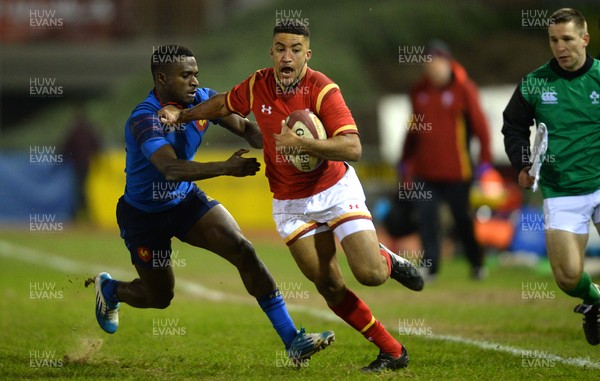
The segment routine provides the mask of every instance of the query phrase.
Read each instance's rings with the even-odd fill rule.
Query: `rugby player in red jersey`
[[[372,314],[368,306],[346,286],[336,256],[335,236],[340,241],[353,274],[361,284],[369,286],[382,285],[390,276],[412,290],[421,290],[424,284],[419,272],[410,262],[388,250],[379,243],[370,213],[366,206],[364,192],[354,170],[346,161],[359,161],[362,150],[357,127],[338,86],[323,74],[308,68],[307,64],[311,57],[309,28],[301,23],[287,20],[274,28],[271,51],[273,67],[258,70],[227,93],[219,94],[196,106],[183,110],[167,106],[157,113],[164,123],[177,123],[201,119],[213,119],[233,114],[245,116],[253,112],[262,133],[266,173],[273,196],[273,215],[279,234],[284,240],[303,274],[314,283],[332,311],[379,348],[380,352],[376,359],[361,370],[372,372],[406,367],[409,360],[406,348],[396,340]],[[283,121],[291,112],[300,109],[307,109],[318,116],[326,129],[328,138],[324,140],[303,139],[297,136]],[[303,172],[295,168],[285,157],[292,154],[313,155],[324,160],[314,171]]]

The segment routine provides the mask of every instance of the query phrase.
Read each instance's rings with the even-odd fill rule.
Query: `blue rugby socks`
[[[104,281],[101,285],[102,292],[107,301],[115,304],[119,302],[119,301],[116,294],[117,288],[119,282],[111,279],[111,280]]]
[[[257,298],[259,304],[270,320],[274,328],[285,344],[286,349],[288,349],[298,332],[288,312],[283,298],[279,290],[275,290],[272,294]]]

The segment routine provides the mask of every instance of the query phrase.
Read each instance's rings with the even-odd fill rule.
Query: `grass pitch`
[[[482,282],[469,281],[466,263],[459,259],[445,261],[439,278],[419,293],[408,291],[392,281],[375,288],[360,286],[352,277],[344,258],[340,256],[343,271],[350,287],[369,304],[374,314],[408,349],[412,361],[407,369],[375,375],[363,375],[357,370],[377,357],[377,348],[330,313],[314,286],[303,277],[280,240],[249,235],[285,295],[295,323],[313,331],[333,329],[337,339],[330,348],[314,356],[306,367],[294,368],[288,361],[282,344],[254,299],[247,295],[235,269],[225,261],[210,253],[174,241],[173,263],[177,277],[175,299],[167,310],[137,309],[122,304],[119,331],[113,335],[104,334],[95,322],[93,289],[83,287],[84,279],[104,269],[118,279],[132,279],[135,273],[123,244],[117,233],[67,228],[54,234],[12,230],[0,232],[0,379],[53,379],[254,380],[306,379],[347,380],[387,379],[440,380],[584,380],[600,378],[600,350],[586,344],[581,327],[581,316],[570,312],[577,301],[561,293],[549,274],[537,273],[529,269],[491,266],[489,278]]]

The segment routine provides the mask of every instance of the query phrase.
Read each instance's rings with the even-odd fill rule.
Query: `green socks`
[[[561,288],[566,294],[571,296],[576,297],[583,299],[584,304],[592,305],[597,303],[600,299],[600,293],[594,284],[592,283],[591,278],[587,272],[583,272],[581,278],[579,282],[575,288],[571,290],[566,290]]]

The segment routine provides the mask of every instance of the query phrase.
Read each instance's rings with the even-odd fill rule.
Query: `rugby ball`
[[[295,133],[299,136],[306,139],[327,139],[327,134],[323,125],[317,116],[312,112],[305,110],[295,110],[285,120],[286,125]],[[311,155],[305,154],[295,154],[291,153],[286,156],[287,161],[299,170],[305,172],[309,172],[315,169],[321,164],[323,160]]]

